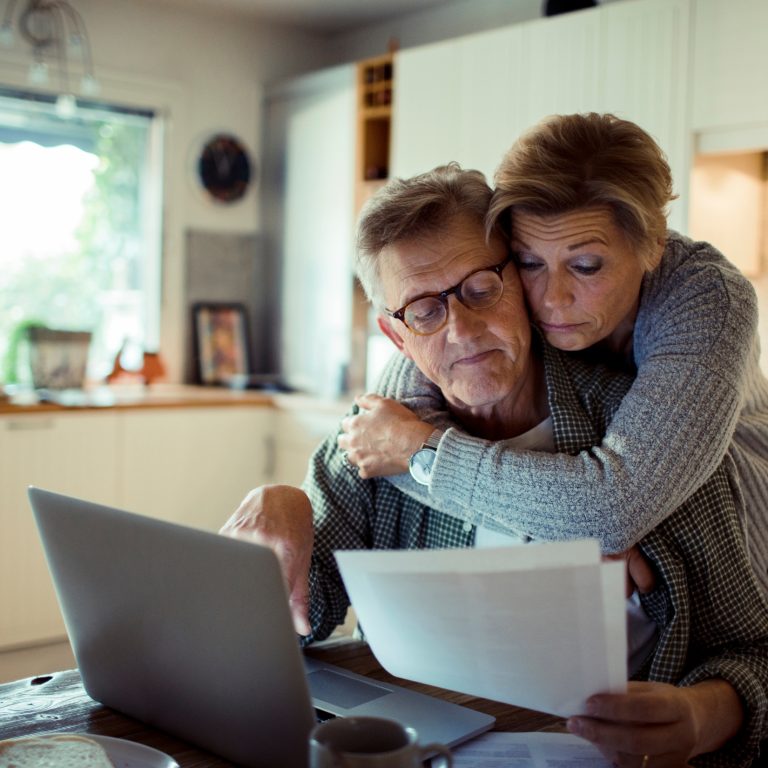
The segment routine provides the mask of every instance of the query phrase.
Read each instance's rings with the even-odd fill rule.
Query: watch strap
[[[426,448],[430,448],[436,451],[443,434],[442,430],[438,429],[433,430],[433,431],[422,445],[420,449]]]

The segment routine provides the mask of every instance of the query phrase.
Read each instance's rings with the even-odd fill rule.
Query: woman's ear
[[[377,317],[377,323],[379,328],[406,357],[411,358],[411,356],[405,349],[403,338],[392,328],[391,322],[389,317],[380,314]]]
[[[646,272],[651,272],[659,266],[663,255],[666,243],[666,238],[659,238],[646,252],[643,265]]]

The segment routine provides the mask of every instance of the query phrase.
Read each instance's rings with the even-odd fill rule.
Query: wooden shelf
[[[363,61],[358,64],[358,85],[357,102],[358,106],[357,159],[357,181],[360,182],[387,178],[389,174],[390,134],[394,85],[394,67],[392,53]]]
[[[358,104],[359,108],[364,109],[389,105],[392,103],[393,89],[393,57],[391,53],[386,55],[360,62],[358,66],[359,99]]]
[[[357,66],[357,116],[355,210],[356,216],[367,200],[387,182],[390,170],[390,152],[394,89],[394,52],[359,62]],[[368,337],[376,330],[369,327],[369,303],[359,283],[355,279],[353,289],[353,335],[351,359],[348,381],[350,389],[355,392],[365,389]]]
[[[389,121],[391,118],[392,113],[391,106],[382,106],[378,107],[361,108],[360,112],[360,117],[366,120],[385,119]]]

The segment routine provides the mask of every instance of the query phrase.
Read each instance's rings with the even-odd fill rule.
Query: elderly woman
[[[666,209],[673,196],[670,170],[661,150],[647,133],[634,124],[611,115],[580,114],[547,118],[515,143],[499,167],[487,225],[503,224],[519,269],[533,322],[554,347],[615,364],[637,375],[600,443],[575,455],[515,450],[504,443],[473,438],[450,425],[435,387],[400,355],[385,370],[381,391],[394,400],[368,394],[357,399],[361,413],[346,419],[339,443],[364,478],[387,474],[406,493],[467,522],[543,539],[596,537],[607,553],[627,550],[673,511],[707,479],[727,453],[737,467],[745,509],[744,527],[754,570],[764,589],[768,587],[768,383],[759,370],[756,297],[748,281],[713,247],[666,230]],[[412,455],[419,483],[406,475]],[[474,482],[467,483],[466,467],[474,467]]]

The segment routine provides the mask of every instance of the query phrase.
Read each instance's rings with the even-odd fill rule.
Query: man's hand
[[[650,592],[655,588],[655,573],[651,565],[637,546],[634,546],[628,550],[614,555],[603,555],[603,560],[626,560],[626,577],[625,594],[628,599],[636,589],[641,595]]]
[[[743,721],[743,707],[738,695],[728,682],[712,678],[690,687],[676,687],[665,683],[647,682],[629,682],[627,694],[601,694],[593,696],[587,701],[588,715],[568,718],[567,726],[570,731],[592,742],[613,765],[625,768],[676,768],[688,765],[690,758],[719,749],[741,729]]]
[[[373,394],[366,394],[355,399],[360,409],[356,415],[346,417],[341,424],[343,432],[338,439],[339,448],[346,452],[347,460],[358,467],[360,477],[364,479],[407,472],[410,456],[419,449],[433,431],[433,427],[419,419],[410,409],[396,401]]]
[[[299,489],[289,486],[274,485],[258,487],[249,493],[232,516],[220,530],[221,534],[267,546],[274,550],[278,557],[288,590],[290,607],[295,628],[298,633],[307,636],[311,631],[308,617],[309,605],[309,573],[314,536],[311,504],[305,493]]]

